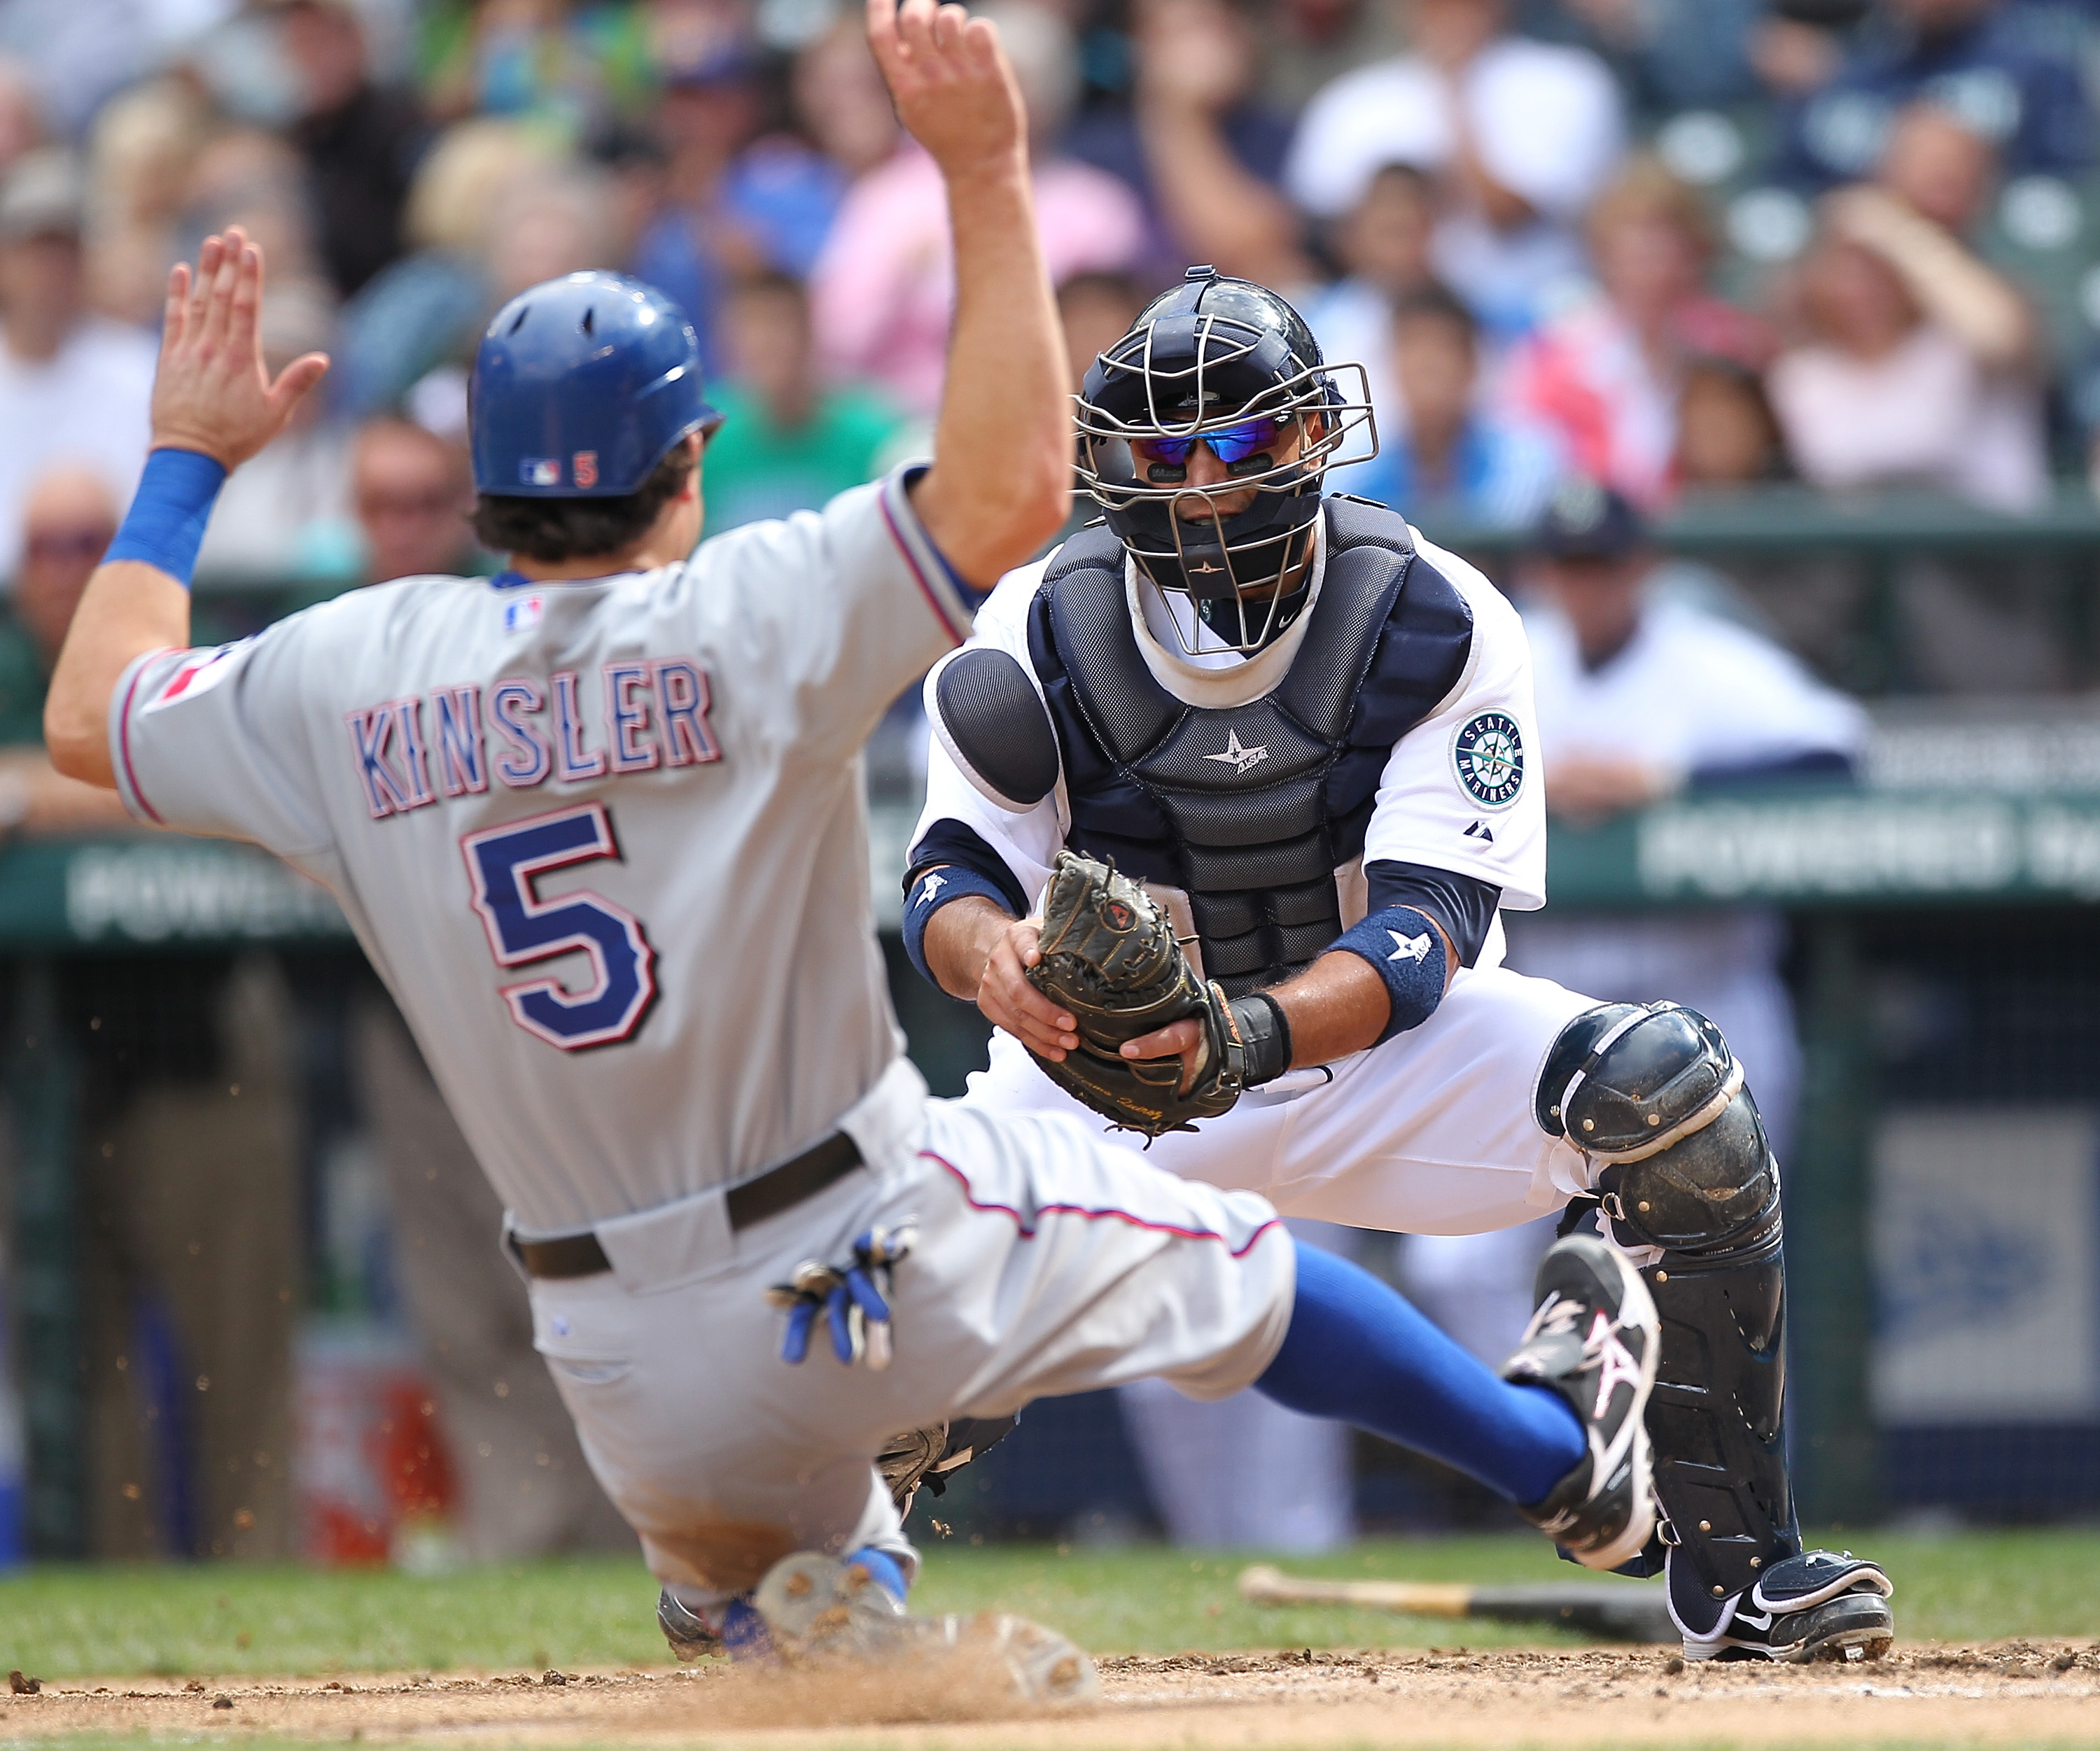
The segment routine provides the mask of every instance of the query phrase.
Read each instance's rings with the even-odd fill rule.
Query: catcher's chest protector
[[[1243,706],[1215,709],[1185,704],[1155,681],[1138,647],[1127,602],[1123,546],[1105,528],[1088,528],[1065,545],[1031,605],[1028,640],[1060,744],[1070,815],[1070,847],[1188,893],[1207,976],[1234,996],[1309,963],[1342,933],[1335,872],[1361,855],[1381,774],[1396,742],[1449,697],[1467,673],[1475,629],[1462,593],[1414,551],[1404,518],[1380,507],[1333,498],[1326,501],[1328,547],[1322,588],[1286,677],[1273,693]]]

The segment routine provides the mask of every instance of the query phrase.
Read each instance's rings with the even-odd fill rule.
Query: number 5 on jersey
[[[561,1049],[575,1051],[627,1039],[635,1031],[656,995],[653,976],[655,954],[638,919],[589,889],[542,900],[536,889],[539,877],[572,865],[620,856],[605,805],[593,802],[467,835],[461,842],[470,875],[472,903],[485,927],[496,964],[509,969],[580,951],[589,956],[593,980],[585,990],[571,991],[552,976],[526,981],[501,989],[518,1025]]]

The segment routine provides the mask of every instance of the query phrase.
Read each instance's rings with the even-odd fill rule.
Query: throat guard
[[[1186,704],[1155,680],[1136,642],[1126,581],[1124,548],[1107,529],[1083,530],[1056,557],[1030,607],[1030,652],[1057,737],[1070,813],[1066,845],[1136,877],[1180,888],[1188,894],[1206,977],[1234,997],[1306,965],[1342,934],[1335,872],[1361,855],[1380,777],[1398,738],[1433,712],[1462,681],[1470,662],[1475,622],[1463,595],[1414,550],[1405,521],[1393,512],[1353,501],[1329,499],[1326,574],[1288,672],[1273,692],[1240,707],[1213,708]]]

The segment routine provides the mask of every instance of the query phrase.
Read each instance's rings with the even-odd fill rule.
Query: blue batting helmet
[[[704,399],[697,337],[682,311],[656,289],[629,276],[588,271],[543,283],[515,297],[497,313],[481,339],[471,382],[470,417],[474,486],[485,495],[555,498],[623,496],[639,490],[659,462],[689,434],[712,430],[722,417]]]

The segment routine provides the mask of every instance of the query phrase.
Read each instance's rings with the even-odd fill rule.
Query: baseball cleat
[[[1683,1652],[1687,1661],[1768,1661],[1789,1663],[1877,1660],[1886,1654],[1893,1642],[1892,1584],[1879,1564],[1844,1553],[1816,1550],[1791,1556],[1775,1564],[1749,1592],[1731,1600],[1717,1630],[1701,1638],[1685,1632]],[[1673,1597],[1670,1613],[1682,1631],[1684,1626]]]
[[[660,1592],[656,1619],[676,1658],[682,1663],[724,1652],[724,1643],[708,1623],[666,1589]]]
[[[1643,1417],[1657,1375],[1660,1325],[1652,1297],[1634,1267],[1621,1254],[1593,1236],[1573,1236],[1555,1243],[1542,1259],[1534,1283],[1540,1302],[1520,1346],[1501,1368],[1504,1379],[1553,1389],[1575,1410],[1586,1431],[1588,1454],[1544,1500],[1519,1511],[1584,1566],[1609,1571],[1639,1555],[1651,1536],[1656,1520],[1650,1444]]]
[[[928,1617],[913,1616],[866,1568],[807,1550],[780,1559],[762,1579],[752,1600],[781,1657],[792,1663],[847,1662],[897,1671],[913,1662],[962,1656],[979,1672],[990,1671],[1014,1699],[1039,1703],[1069,1703],[1097,1696],[1100,1682],[1091,1659],[1070,1640],[1032,1621],[1004,1614]]]

